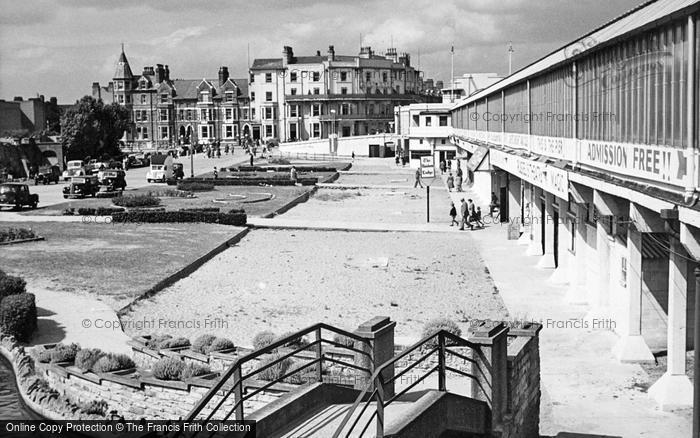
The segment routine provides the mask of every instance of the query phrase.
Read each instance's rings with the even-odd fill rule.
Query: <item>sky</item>
[[[310,1],[166,0],[0,0],[0,99],[10,100],[14,97],[56,96],[60,103],[70,103],[91,92],[92,82],[108,83],[113,77],[122,42],[133,72],[138,75],[145,66],[168,63],[172,78],[216,78],[219,66],[228,66],[233,78],[247,77],[248,51],[251,59],[281,57],[283,45],[292,45],[295,55],[313,55],[318,50],[325,54],[329,45],[334,45],[336,54],[356,55],[361,43],[382,54],[392,44],[400,52],[410,52],[412,65],[425,72],[424,77],[450,81],[450,46],[455,46],[454,75],[483,72],[508,73],[508,43],[513,43],[513,72],[638,5],[643,0],[420,0],[398,1],[344,0]]]

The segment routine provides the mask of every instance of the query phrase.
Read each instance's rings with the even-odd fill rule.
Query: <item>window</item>
[[[160,128],[160,138],[163,139],[168,139],[169,137],[169,127],[165,126],[164,126]]]
[[[414,127],[419,125],[419,117],[418,115],[414,115],[412,117]]]
[[[318,138],[319,136],[320,138],[320,124],[318,123],[313,123],[311,124],[312,132],[312,137]]]
[[[168,94],[166,93],[164,93],[160,95],[160,103],[168,103]]]
[[[141,119],[141,112],[140,110],[136,110],[134,113],[135,115],[135,119],[136,121],[140,121]]]
[[[142,136],[141,138],[145,140],[149,138],[148,133],[148,128],[146,127],[142,127]]]
[[[252,92],[250,93],[251,97],[251,101],[254,101],[255,99],[255,92]]]
[[[297,72],[291,72],[290,75],[290,82],[297,82]]]
[[[388,73],[384,72],[382,74],[382,80],[383,82],[387,82],[388,79],[387,74]]]
[[[625,257],[621,257],[621,265],[620,278],[620,282],[623,287],[626,287],[627,281],[627,258]]]
[[[425,119],[425,126],[429,127],[432,126],[432,118],[431,116],[427,116]]]
[[[271,100],[272,102],[272,92],[268,91],[267,93],[266,91],[266,101],[270,102]]]
[[[423,142],[423,138],[420,138],[419,140],[419,144],[421,144],[422,146]]]
[[[146,94],[141,94],[140,97],[141,104],[146,104],[147,100],[147,98]]]
[[[347,87],[341,87],[341,93],[342,95],[346,95],[348,90]]]
[[[193,115],[192,114],[192,110],[188,109],[186,112],[186,119],[188,120],[192,120]]]
[[[225,119],[231,121],[233,117],[233,110],[230,108],[226,108],[225,111]]]
[[[341,106],[341,115],[349,115],[350,113],[350,105],[346,103],[343,103]]]
[[[297,89],[295,88],[291,88],[290,92],[292,96],[293,95],[296,95],[297,93]]]
[[[265,128],[265,136],[268,137],[272,137],[274,136],[274,132],[273,127],[272,125],[266,125]]]
[[[200,120],[205,121],[209,120],[208,119],[207,114],[208,116],[208,112],[206,109],[202,109],[200,113]]]
[[[439,119],[439,126],[448,126],[448,120],[447,116],[440,116]]]
[[[118,97],[118,102],[120,103],[124,103],[124,96],[120,94]]]
[[[314,82],[318,82],[320,79],[320,73],[318,72],[313,72],[312,75],[312,79]]]
[[[159,112],[159,121],[168,121],[169,119],[168,115],[169,117],[168,110],[166,109],[160,109]]]
[[[347,72],[341,72],[340,75],[340,80],[343,81],[347,81]]]
[[[225,94],[225,101],[228,102],[233,102],[234,100],[234,95],[233,91],[226,91]]]
[[[366,82],[370,82],[371,80],[371,72],[366,72],[365,75]]]
[[[265,82],[267,83],[271,83],[272,81],[272,73],[265,73]]]
[[[130,103],[131,101],[131,95],[126,95],[126,103]]]
[[[200,126],[200,138],[205,139],[209,138],[209,126],[207,125],[202,125],[204,126]]]
[[[274,118],[273,115],[273,108],[271,107],[265,107],[264,110],[265,110],[264,114],[264,118],[269,120]]]
[[[441,139],[441,144],[444,145],[446,144],[446,140],[444,139],[445,138]]]
[[[298,117],[298,105],[290,105],[289,108],[289,116],[292,117]]]
[[[319,95],[320,93],[320,89],[318,88],[314,88],[313,90],[313,94],[315,95]]]
[[[251,118],[254,119],[256,118],[256,110],[257,109],[253,108],[251,110]]]
[[[313,104],[312,107],[312,116],[319,116],[320,114],[320,104]]]
[[[211,102],[210,101],[210,96],[209,92],[201,92],[201,101],[207,103]]]
[[[117,81],[117,88],[118,90],[122,90],[124,87],[124,85],[122,81]]]
[[[231,125],[225,125],[224,130],[224,134],[225,138],[232,138],[233,136],[233,126]]]

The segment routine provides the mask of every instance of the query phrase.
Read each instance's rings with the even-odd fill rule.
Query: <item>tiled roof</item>
[[[282,68],[282,58],[275,58],[269,59],[255,59],[251,68],[254,69],[263,69]]]
[[[114,79],[130,79],[134,76],[131,70],[127,59],[125,54],[122,49],[117,65],[115,72]]]
[[[203,79],[176,79],[171,81],[176,91],[174,99],[178,100],[179,99],[185,100],[186,99],[197,99],[198,95],[198,87],[201,83]],[[248,79],[230,79],[239,87],[241,96],[248,96]],[[212,85],[216,91],[214,98],[220,97],[221,93],[220,87],[218,84],[218,78],[216,79],[205,79],[208,83]]]

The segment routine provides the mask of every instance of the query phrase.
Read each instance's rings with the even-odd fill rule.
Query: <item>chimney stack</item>
[[[283,49],[283,56],[282,60],[283,62],[283,66],[293,63],[293,52],[292,47],[288,46],[284,46]]]
[[[229,76],[229,72],[227,67],[225,66],[221,66],[218,73],[219,83],[219,85],[222,85],[228,80]]]
[[[361,47],[359,56],[360,58],[369,59],[373,54],[371,47],[372,46],[363,46],[365,47]]]
[[[332,45],[330,45],[327,52],[328,60],[329,62],[335,60],[335,53],[334,46]]]
[[[385,58],[394,62],[396,62],[398,61],[398,57],[397,52],[395,48],[388,48],[386,52],[385,53]]]
[[[167,65],[165,65],[164,76],[165,76],[165,80],[168,81],[170,80],[170,75],[169,66]]]
[[[164,81],[165,77],[165,72],[162,64],[157,64],[156,67],[156,83],[160,83]]]

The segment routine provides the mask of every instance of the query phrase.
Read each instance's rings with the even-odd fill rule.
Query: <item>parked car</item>
[[[81,160],[73,160],[67,162],[67,166],[65,171],[63,172],[62,177],[66,181],[75,176],[83,176],[87,174],[86,170]]]
[[[60,167],[56,166],[48,166],[40,169],[39,168],[39,172],[35,175],[35,185],[40,184],[38,183],[49,184],[52,182],[58,184],[61,177]]]
[[[173,174],[173,157],[169,154],[157,154],[150,157],[151,164],[150,165],[150,169],[147,173],[146,178],[148,182],[167,182],[167,180],[172,178]]]
[[[63,188],[63,198],[83,198],[89,196],[95,197],[99,189],[98,182],[98,178],[95,174],[90,176],[72,177],[70,183]]]
[[[125,171],[117,169],[106,169],[98,172],[97,178],[99,187],[98,196],[111,196],[115,195],[117,191],[123,192],[127,184],[125,178]]]
[[[147,159],[143,155],[137,154],[132,154],[128,156],[128,163],[129,168],[134,168],[145,167],[149,165],[149,163]]]
[[[29,188],[27,184],[19,183],[2,183],[0,186],[0,207],[11,207],[18,210],[27,205],[33,209],[37,208],[39,200],[39,196],[36,194],[32,194],[29,192]]]
[[[177,180],[181,180],[184,179],[184,167],[182,163],[176,162],[174,163],[173,164],[173,178]]]

